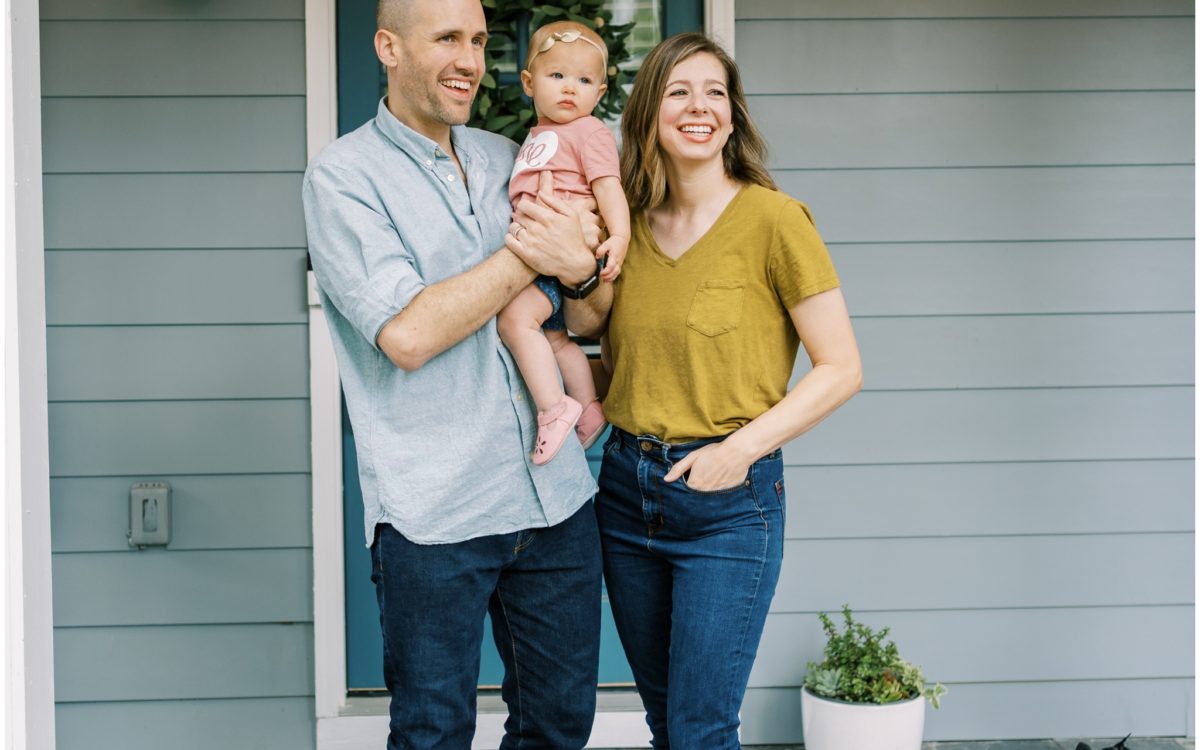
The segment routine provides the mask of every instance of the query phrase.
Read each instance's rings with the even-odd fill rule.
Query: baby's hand
[[[620,272],[628,249],[629,238],[621,236],[611,236],[601,244],[596,253],[597,258],[606,257],[605,266],[600,275],[602,280],[610,282],[616,279]]]

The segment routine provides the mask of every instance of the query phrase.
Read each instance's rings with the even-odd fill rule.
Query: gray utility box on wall
[[[171,489],[169,484],[164,482],[135,483],[131,488],[130,501],[130,524],[128,538],[130,546],[140,548],[148,546],[166,546],[170,540],[170,501]]]

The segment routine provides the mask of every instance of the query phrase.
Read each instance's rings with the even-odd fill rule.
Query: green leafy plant
[[[489,40],[485,58],[488,70],[482,78],[479,93],[473,105],[470,125],[499,133],[520,142],[536,122],[533,105],[524,95],[519,79],[510,75],[507,80],[501,75],[501,64],[507,51],[525,49],[529,34],[546,23],[562,20],[572,20],[595,30],[606,44],[609,54],[609,66],[607,72],[607,90],[592,114],[606,120],[620,113],[627,97],[624,86],[631,81],[635,71],[624,70],[621,66],[632,57],[625,43],[635,23],[612,24],[613,13],[605,7],[605,0],[559,0],[555,2],[535,2],[531,0],[481,0],[488,20]],[[518,72],[524,64],[523,54],[516,63]]]
[[[947,691],[941,684],[927,685],[920,668],[902,659],[894,642],[886,639],[890,631],[887,627],[876,631],[854,620],[849,605],[842,607],[845,630],[840,630],[825,612],[818,613],[827,638],[822,662],[809,662],[804,684],[810,692],[822,697],[856,703],[885,704],[925,696],[936,710],[940,705],[940,699]]]

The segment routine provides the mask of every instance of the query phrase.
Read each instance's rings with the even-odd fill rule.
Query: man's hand
[[[566,285],[575,286],[585,281],[595,273],[594,249],[598,244],[598,220],[589,212],[582,212],[575,206],[554,196],[552,173],[545,171],[540,174],[537,201],[524,200],[518,205],[514,220],[505,239],[506,247],[541,274],[556,277]],[[589,243],[588,234],[595,235],[596,243]],[[591,217],[585,221],[589,227],[586,233],[584,216]]]

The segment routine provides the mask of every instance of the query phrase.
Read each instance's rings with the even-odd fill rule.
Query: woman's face
[[[668,77],[658,115],[658,140],[668,159],[674,163],[710,161],[722,159],[722,151],[732,132],[732,116],[724,67],[714,55],[702,51],[685,59],[675,66]]]

